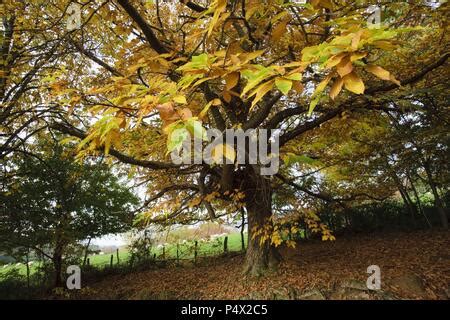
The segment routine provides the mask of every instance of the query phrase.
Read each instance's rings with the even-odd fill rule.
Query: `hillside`
[[[172,265],[161,268],[125,275],[110,276],[96,282],[85,284],[87,287],[72,295],[71,298],[96,299],[287,299],[448,299],[450,279],[449,269],[450,261],[450,234],[446,232],[413,232],[415,233],[361,235],[338,238],[336,242],[327,242],[315,241],[298,244],[297,249],[282,249],[284,260],[278,272],[271,274],[266,279],[251,279],[241,275],[242,255],[235,255],[203,261],[198,267],[188,264],[178,267]],[[381,291],[368,291],[365,285],[368,276],[366,272],[367,266],[377,263],[381,269]]]

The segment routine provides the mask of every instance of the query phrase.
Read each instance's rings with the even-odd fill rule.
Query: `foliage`
[[[1,218],[0,226],[1,247],[15,256],[23,256],[25,252],[35,251],[39,254],[53,261],[57,273],[61,273],[62,255],[69,263],[69,257],[73,256],[78,259],[81,249],[76,242],[89,238],[93,238],[110,233],[122,232],[129,229],[133,218],[131,211],[137,200],[128,189],[120,184],[118,178],[113,175],[106,166],[100,163],[74,163],[72,154],[58,145],[41,141],[40,155],[19,157],[2,164],[9,178],[3,181],[1,196]]]
[[[256,257],[275,255],[273,248],[283,237],[273,231],[277,220],[310,212],[316,214],[325,202],[334,206],[357,205],[367,200],[384,200],[400,192],[407,208],[414,214],[415,187],[423,182],[432,193],[444,228],[448,226],[448,216],[441,196],[448,187],[448,98],[445,87],[448,75],[444,72],[449,54],[447,24],[448,3],[432,4],[393,1],[380,4],[381,21],[379,27],[368,24],[368,9],[379,1],[344,1],[314,0],[306,2],[272,0],[268,1],[250,0],[241,1],[207,0],[173,2],[125,0],[89,2],[81,6],[82,19],[80,28],[67,31],[68,1],[35,1],[31,3],[9,0],[2,3],[5,19],[2,31],[2,55],[0,91],[0,121],[5,138],[0,148],[1,158],[11,157],[19,151],[36,152],[29,146],[31,138],[46,128],[70,135],[77,144],[78,158],[83,159],[103,153],[110,164],[114,158],[127,165],[129,176],[147,186],[147,195],[139,222],[146,224],[177,225],[236,215],[244,209],[248,217],[250,247],[267,252]],[[216,160],[224,156],[234,164],[200,163],[176,165],[169,160],[168,152],[180,149],[183,142],[195,135],[204,138],[205,129],[276,129],[280,136],[280,156],[284,161],[278,174],[268,180],[261,175],[262,163],[237,166],[234,147],[219,146],[213,153]],[[249,254],[248,258],[251,272],[267,268],[268,261],[254,262]],[[315,221],[327,240],[332,237],[319,222]],[[261,247],[261,237],[266,221],[268,230]]]

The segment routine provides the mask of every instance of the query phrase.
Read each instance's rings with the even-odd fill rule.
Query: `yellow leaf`
[[[296,246],[296,242],[292,240],[287,240],[286,243],[287,246],[291,248],[295,248]]]
[[[358,48],[360,41],[362,33],[363,35],[364,30],[359,30],[359,31],[355,33],[354,37],[352,39],[352,49],[356,50]]]
[[[188,108],[183,108],[182,110],[178,111],[178,115],[179,114],[181,119],[184,120],[188,120],[186,119],[192,118],[193,115],[192,114],[191,110]]]
[[[363,82],[359,76],[354,72],[353,72],[343,77],[344,84],[346,89],[356,94],[363,94],[365,90],[365,87]]]
[[[212,106],[220,106],[221,104],[221,100],[217,98],[216,98],[212,100]]]
[[[331,79],[331,75],[330,73],[327,77],[318,84],[314,93],[313,96],[316,96],[322,92],[326,87]]]
[[[273,80],[271,81],[266,82],[255,89],[250,95],[250,97],[254,95],[256,95],[252,102],[250,110],[252,110],[254,107],[264,96],[268,92],[273,88],[274,82]]]
[[[382,40],[378,41],[373,42],[373,45],[381,49],[386,50],[392,50],[396,48],[396,45],[388,41]]]
[[[209,101],[206,105],[202,110],[199,115],[199,119],[203,119],[206,115],[212,105],[214,100]]]
[[[286,19],[278,24],[277,25],[273,30],[271,37],[271,40],[273,41],[277,41],[285,34],[287,27],[287,23],[290,21]]]
[[[401,86],[401,84],[390,72],[379,66],[373,65],[368,65],[367,67],[366,65],[366,70],[370,72],[379,78],[383,80],[391,81],[398,85],[399,86]]]
[[[344,83],[342,79],[343,78],[338,78],[333,84],[330,90],[330,96],[333,101],[338,94],[339,94],[342,89],[343,83]]]
[[[391,74],[390,77],[390,81],[398,85],[399,86],[401,86],[401,82],[398,80]]]
[[[226,0],[217,0],[216,3],[216,9],[215,9],[213,17],[209,25],[207,36],[210,37],[210,36],[213,31],[215,27],[218,23],[221,13],[225,11],[227,2]]]
[[[362,59],[363,58],[367,56],[367,52],[356,52],[351,55],[350,60],[351,62]]]
[[[239,78],[239,73],[237,72],[232,72],[225,77],[226,85],[225,87],[227,91],[231,90],[233,88],[238,84]]]
[[[232,98],[231,94],[227,91],[224,91],[222,95],[224,100],[226,101],[224,102],[230,103]]]
[[[353,71],[353,66],[351,61],[349,61],[351,60],[347,58],[343,60],[337,65],[337,71],[341,78],[347,75]]]
[[[366,70],[373,74],[379,78],[385,80],[390,80],[390,72],[386,70],[379,66],[373,65],[368,65],[367,67],[366,65]]]
[[[339,64],[347,55],[347,53],[345,52],[333,56],[329,58],[326,64],[326,68],[331,68]]]
[[[293,86],[292,88],[298,93],[299,93],[303,92],[304,88],[303,84],[299,81],[295,81],[293,82]]]
[[[182,95],[177,95],[179,96],[176,96],[173,98],[174,102],[181,104],[187,104],[186,97]]]

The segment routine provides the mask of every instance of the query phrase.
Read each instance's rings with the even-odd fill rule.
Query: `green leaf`
[[[293,73],[293,74],[285,76],[284,78],[295,81],[300,81],[302,78],[302,74],[300,73]]]
[[[320,94],[318,95],[314,98],[312,100],[310,104],[308,112],[308,116],[311,116],[312,113],[315,108],[319,102],[321,98],[321,95]]]
[[[206,129],[203,127],[201,122],[194,118],[190,118],[190,119],[186,121],[186,128],[194,138],[199,138],[203,140],[207,140]]]
[[[190,62],[187,63],[177,69],[179,71],[191,71],[203,69],[207,69],[208,67],[208,54],[204,53],[197,56],[193,56]]]
[[[178,95],[173,98],[174,102],[181,104],[187,104],[187,101],[185,96],[181,95]]]
[[[241,94],[243,96],[248,92],[255,87],[264,80],[274,74],[274,71],[270,69],[260,65],[255,65],[254,67],[258,70],[250,70],[248,69],[241,72],[242,76],[244,76],[248,81]]]
[[[173,130],[170,134],[168,138],[168,142],[167,146],[168,152],[169,153],[176,149],[178,152],[181,148],[183,143],[189,136],[189,131],[185,128],[184,127],[180,127]]]
[[[292,82],[293,81],[282,78],[278,78],[275,80],[275,84],[280,91],[286,96],[291,89],[292,87]]]

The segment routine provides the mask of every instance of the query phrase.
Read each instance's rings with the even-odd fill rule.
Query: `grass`
[[[214,241],[206,242],[207,243],[198,241],[198,245],[197,249],[198,257],[211,256],[217,255],[223,253],[224,247],[223,243],[224,241],[224,236]],[[181,244],[178,246],[180,259],[194,259],[194,244],[195,243],[191,242],[186,244]],[[241,238],[239,233],[233,233],[228,235],[228,251],[232,252],[241,251]],[[169,244],[165,249],[165,259],[172,259],[176,258],[177,247],[176,244]],[[156,254],[157,258],[162,258],[163,249],[154,249],[151,254]],[[244,236],[245,245],[247,245],[247,238],[248,237]]]
[[[223,247],[224,237],[223,237],[211,242],[202,242],[198,241],[198,248],[197,246],[198,257],[213,256],[223,253]],[[100,267],[110,265],[111,254],[104,254],[102,255],[93,255],[89,256],[91,266]],[[194,259],[194,246],[193,242],[185,244],[181,244],[178,246],[179,250],[179,259]],[[241,251],[241,240],[240,233],[233,233],[228,235],[228,251],[233,252]],[[13,269],[17,269],[21,275],[26,276],[26,266],[22,264],[19,267],[14,264],[4,268],[0,265],[0,276],[5,273]],[[176,259],[177,253],[176,255],[177,248],[176,244],[169,244],[165,249],[165,259]],[[130,258],[130,253],[127,248],[119,249],[119,255],[120,263],[127,262]],[[163,249],[152,248],[151,255],[156,254],[157,259],[163,259]],[[34,273],[38,267],[36,263],[30,266],[30,274]],[[115,252],[113,255],[113,264],[117,264],[117,257]],[[245,234],[245,245],[247,245],[247,238]]]

